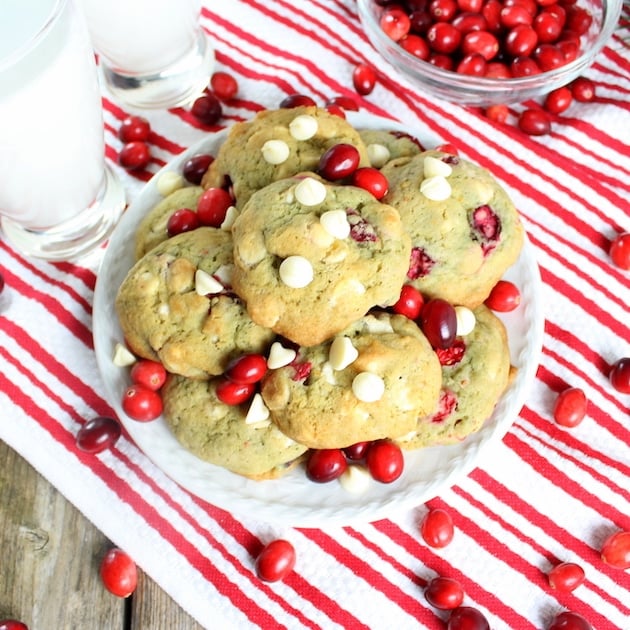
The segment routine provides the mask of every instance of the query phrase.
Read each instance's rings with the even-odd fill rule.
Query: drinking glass
[[[86,25],[81,14],[71,0],[2,0],[2,18],[0,22],[0,195],[0,224],[3,235],[23,253],[52,260],[68,260],[92,250],[109,236],[125,206],[123,187],[105,162],[102,103],[96,66]]]
[[[201,5],[199,0],[81,0],[95,50],[98,54],[101,73],[112,94],[128,105],[143,108],[167,108],[190,103],[208,84],[214,65],[214,52],[199,22]]]

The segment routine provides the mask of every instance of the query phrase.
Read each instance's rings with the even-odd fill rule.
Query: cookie
[[[299,348],[296,360],[287,366],[268,372],[262,382],[261,394],[274,422],[282,432],[299,442],[316,449],[341,448],[363,441],[400,437],[415,429],[418,417],[432,413],[436,409],[441,383],[441,373],[439,361],[423,334],[414,322],[401,315],[391,315],[385,312],[366,316],[355,322],[332,340],[316,346]]]
[[[170,376],[162,389],[164,404],[164,416],[174,435],[181,445],[199,458],[243,476],[259,480],[280,477],[298,463],[307,449],[286,436],[270,420],[248,423],[249,402],[242,405],[226,405],[216,397],[217,378],[202,382],[178,376]]]
[[[299,107],[283,109],[261,111],[250,121],[237,123],[233,126],[201,182],[204,188],[219,187],[231,184],[236,207],[240,210],[254,192],[277,180],[283,179],[304,171],[315,171],[323,154],[331,147],[340,143],[353,144],[360,153],[360,167],[369,165],[366,149],[358,132],[344,119],[318,107]]]
[[[154,247],[169,238],[167,227],[168,220],[173,213],[179,209],[185,208],[196,210],[198,201],[204,189],[199,186],[190,186],[177,189],[165,197],[144,216],[137,229],[135,236],[135,259],[138,260]]]
[[[389,191],[383,200],[397,209],[412,242],[412,252],[407,276],[409,282],[428,298],[440,297],[454,304],[474,308],[484,301],[496,283],[519,256],[524,241],[524,231],[516,209],[505,191],[487,170],[459,157],[436,151],[427,151],[412,157],[390,161],[382,170],[389,182]]]
[[[232,226],[235,268],[233,278],[234,290],[245,300],[251,319],[300,345],[308,346],[320,343],[344,328],[376,305],[390,305],[397,301],[409,265],[410,244],[397,211],[390,206],[379,202],[369,193],[360,188],[328,184],[313,175],[279,180],[255,193],[244,207]]]
[[[482,304],[474,310],[476,324],[472,332],[463,337],[458,337],[451,348],[438,352],[442,366],[442,388],[440,394],[439,409],[433,414],[419,418],[416,429],[402,439],[397,440],[401,448],[410,449],[459,442],[472,433],[476,432],[491,415],[496,404],[508,385],[511,374],[510,358],[505,327],[500,319]]]
[[[243,302],[231,291],[230,280],[233,264],[231,234],[219,229],[203,227],[190,232],[182,233],[159,244],[142,257],[128,273],[119,289],[115,305],[123,333],[129,347],[136,355],[161,362],[169,372],[193,378],[204,378],[222,373],[230,360],[247,352],[265,352],[275,336],[273,332],[255,324],[248,315]]]
[[[410,135],[403,132],[387,130],[365,129],[359,129],[359,133],[366,147],[371,166],[381,169],[388,161],[404,157],[410,157],[416,155],[424,150],[419,141]]]

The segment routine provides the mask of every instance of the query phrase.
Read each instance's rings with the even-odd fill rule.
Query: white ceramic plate
[[[518,261],[505,276],[520,287],[523,302],[517,310],[502,317],[508,330],[512,363],[518,368],[517,376],[500,400],[492,416],[479,431],[457,445],[427,448],[406,453],[405,473],[393,484],[373,483],[366,493],[359,495],[347,493],[337,482],[318,484],[308,481],[302,469],[295,469],[279,480],[257,482],[251,481],[200,460],[179,445],[162,417],[150,423],[135,422],[125,415],[120,404],[122,394],[129,382],[128,369],[116,367],[112,361],[115,344],[123,341],[114,306],[117,290],[134,261],[133,248],[134,233],[141,219],[161,198],[155,185],[160,174],[168,169],[179,173],[185,160],[197,153],[215,153],[227,134],[223,131],[209,136],[179,156],[153,177],[124,215],[112,236],[101,266],[95,291],[93,322],[96,357],[104,382],[108,400],[135,443],[160,469],[186,489],[207,501],[237,514],[254,515],[260,519],[295,526],[317,526],[375,520],[391,516],[398,510],[413,508],[433,498],[465,476],[481,462],[491,446],[502,439],[520,412],[535,376],[542,346],[544,318],[541,302],[540,275],[531,244],[527,241]],[[414,135],[429,148],[441,142],[429,130],[404,126],[363,113],[354,113],[347,118],[357,128],[397,129]]]

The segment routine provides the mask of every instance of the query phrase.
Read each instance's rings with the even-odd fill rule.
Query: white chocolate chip
[[[265,421],[269,419],[270,413],[263,400],[261,394],[257,393],[253,396],[244,422],[249,425],[254,425]]]
[[[132,365],[136,362],[136,358],[124,345],[120,343],[116,343],[114,349],[112,360],[114,364],[118,367],[127,367]]]
[[[305,177],[295,188],[295,199],[301,204],[307,206],[312,206],[320,204],[325,200],[327,191],[326,186],[318,180],[310,177]]]
[[[289,146],[283,140],[268,140],[262,146],[261,151],[264,159],[268,164],[277,165],[283,163],[288,159],[290,152]]]
[[[313,137],[317,133],[318,127],[318,123],[315,117],[308,115],[299,115],[293,119],[289,125],[289,130],[292,137],[299,141],[307,140]]]
[[[476,319],[474,313],[469,308],[462,306],[456,306],[455,309],[457,323],[456,334],[459,336],[466,336],[474,330],[476,323]]]
[[[279,268],[279,274],[281,279],[284,284],[291,288],[303,288],[312,282],[314,275],[313,268],[310,262],[305,257],[294,255],[296,256],[290,256],[282,261]]]
[[[375,168],[380,168],[386,164],[391,158],[391,153],[387,147],[382,144],[375,143],[367,145],[367,153],[371,166]]]
[[[338,336],[333,341],[329,350],[329,361],[334,370],[343,370],[357,359],[358,355],[358,350],[354,347],[350,338],[345,336]]]
[[[159,194],[165,197],[172,193],[180,188],[182,188],[185,182],[184,177],[180,174],[174,171],[166,171],[159,176],[156,185],[157,190]]]
[[[373,315],[369,315],[364,318],[364,324],[366,328],[369,333],[374,334],[393,333],[394,331],[393,327],[388,319],[381,319],[373,316]]]
[[[343,210],[331,210],[323,213],[320,217],[320,222],[326,232],[337,239],[344,239],[348,237],[350,233],[350,225],[348,221],[346,212]]]
[[[267,367],[270,369],[278,369],[290,364],[297,356],[297,352],[293,349],[284,347],[280,342],[275,342],[271,345],[267,362]]]
[[[227,264],[221,266],[217,269],[213,275],[222,283],[224,287],[232,287],[232,280],[234,269],[234,264]]]
[[[231,230],[232,226],[233,226],[234,222],[238,215],[238,211],[235,206],[228,206],[225,217],[223,221],[220,226],[221,229],[227,231]]]
[[[356,375],[352,383],[352,390],[356,398],[363,402],[375,402],[381,399],[385,390],[385,384],[383,379],[379,376],[371,372],[364,371]]]
[[[441,176],[433,176],[425,179],[421,182],[420,189],[421,192],[424,196],[433,201],[443,201],[447,199],[451,196],[451,186],[445,177]]]
[[[354,494],[362,494],[367,491],[371,484],[371,476],[368,470],[363,466],[354,464],[347,467],[346,469],[339,478],[339,482],[345,491]]]
[[[170,314],[170,309],[168,304],[164,303],[163,303],[158,306],[157,312],[160,316],[165,318],[169,316]]]
[[[335,372],[332,366],[328,360],[322,364],[321,372],[322,376],[327,383],[334,386],[337,385],[337,380],[335,376]]]
[[[431,156],[426,156],[423,161],[424,173],[424,177],[428,178],[437,176],[446,177],[450,176],[452,172],[452,166],[438,158]]]
[[[201,296],[210,295],[221,293],[224,289],[223,285],[211,275],[201,269],[197,269],[195,273],[195,290],[197,294]]]

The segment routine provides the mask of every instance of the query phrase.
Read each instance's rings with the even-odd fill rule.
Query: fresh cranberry
[[[457,580],[450,578],[441,576],[432,579],[428,584],[424,592],[425,597],[429,604],[436,608],[443,610],[452,610],[458,607],[463,603],[464,593],[462,586]]]
[[[587,408],[587,400],[584,391],[578,388],[567,388],[558,395],[554,403],[553,414],[555,421],[562,426],[571,428],[576,426],[581,423],[586,414]]]
[[[532,27],[527,24],[518,24],[509,31],[505,37],[504,42],[505,51],[513,57],[529,57],[537,46],[538,42],[538,36]]]
[[[422,537],[428,546],[435,548],[444,548],[451,542],[454,536],[454,526],[452,518],[448,512],[440,508],[433,508],[426,513],[420,524],[419,529]]]
[[[566,29],[579,35],[585,34],[589,29],[593,20],[592,14],[588,10],[583,7],[571,5],[567,7],[566,21],[565,24]]]
[[[428,6],[428,14],[437,22],[451,22],[458,11],[458,6],[456,0],[431,0]]]
[[[544,110],[529,108],[522,111],[518,119],[518,126],[520,130],[529,135],[538,136],[549,134],[551,130],[551,125],[549,117]]]
[[[502,26],[508,29],[512,28],[520,24],[531,25],[533,20],[533,17],[530,11],[524,6],[516,4],[508,5],[503,7],[500,12],[500,21]]]
[[[146,142],[149,137],[151,129],[148,120],[139,116],[131,115],[124,118],[118,132],[118,137],[122,142],[127,143],[134,141],[141,141]]]
[[[214,160],[213,156],[206,154],[196,154],[184,162],[182,174],[187,181],[195,185],[199,185],[201,182],[204,175]]]
[[[532,26],[537,33],[539,42],[544,43],[552,43],[557,41],[561,33],[563,24],[556,13],[548,11],[542,11],[536,15],[533,21]]]
[[[578,614],[570,611],[565,611],[556,616],[547,630],[592,630],[592,626],[590,624],[585,618]]]
[[[480,12],[464,12],[459,13],[452,21],[452,24],[464,34],[469,32],[486,30],[487,24],[485,17]]]
[[[395,313],[403,315],[412,320],[416,320],[420,315],[424,302],[423,296],[416,288],[406,283],[402,288],[398,301],[393,305],[392,309]]]
[[[255,562],[255,567],[257,575],[261,580],[268,582],[274,582],[283,580],[292,572],[295,566],[296,559],[296,555],[294,547],[289,541],[282,539],[277,539],[267,544],[258,555]]]
[[[492,310],[498,312],[510,312],[516,309],[520,305],[521,299],[520,289],[512,282],[504,280],[499,280],[493,288],[485,301],[485,305]]]
[[[486,76],[487,62],[484,56],[479,53],[470,53],[461,59],[455,69],[457,73],[473,76]]]
[[[556,69],[565,64],[564,57],[564,52],[554,44],[545,43],[541,43],[533,50],[532,57],[540,68],[545,72]]]
[[[579,102],[590,102],[594,100],[595,96],[595,83],[591,80],[585,77],[578,77],[569,85],[574,99]]]
[[[216,124],[220,119],[222,115],[222,105],[218,98],[213,93],[205,93],[194,101],[191,108],[191,112],[194,117],[203,124],[210,126]]]
[[[424,61],[428,60],[430,53],[430,47],[424,38],[415,34],[410,34],[400,41],[401,47],[414,56]]]
[[[228,209],[234,202],[231,195],[225,190],[221,188],[212,187],[205,190],[201,195],[198,201],[196,213],[200,224],[218,228],[224,222]]]
[[[357,169],[360,161],[360,155],[358,150],[355,146],[345,143],[341,143],[331,146],[320,158],[318,169],[318,173],[323,177],[331,181],[338,180],[348,177]]]
[[[239,383],[223,378],[217,382],[215,390],[217,398],[226,405],[233,406],[243,403],[251,398],[254,394],[256,390],[256,385],[248,383]]]
[[[411,34],[420,35],[425,35],[429,27],[434,21],[427,8],[425,2],[422,8],[412,11],[409,15],[411,25],[410,30]],[[404,38],[398,42],[402,44],[405,38]]]
[[[486,117],[495,122],[502,124],[506,123],[508,119],[509,115],[509,109],[507,105],[501,104],[496,104],[490,106],[486,108],[485,113]]]
[[[229,379],[237,383],[250,384],[259,382],[264,376],[267,370],[267,362],[265,357],[260,354],[251,353],[239,356],[229,364],[224,374]]]
[[[552,91],[545,97],[544,106],[545,110],[554,114],[559,114],[567,110],[573,101],[573,96],[571,91],[567,86],[563,86]]]
[[[360,167],[352,173],[351,180],[352,185],[363,189],[369,192],[378,200],[382,199],[387,194],[389,187],[389,183],[385,175],[378,169],[371,167]]]
[[[488,61],[494,58],[499,53],[499,43],[495,35],[487,31],[482,30],[478,31],[472,31],[464,35],[461,44],[462,53],[465,55],[476,53],[481,55]]]
[[[503,28],[500,19],[501,11],[504,5],[500,0],[487,0],[482,7],[481,12],[486,21],[487,26],[487,30],[497,33]]]
[[[490,626],[486,618],[479,610],[472,607],[462,606],[453,611],[450,616],[447,625],[447,630],[490,630]]]
[[[352,79],[355,90],[362,95],[367,95],[372,92],[376,84],[376,73],[373,67],[366,64],[359,64],[354,69],[352,75]]]
[[[603,544],[601,550],[601,557],[604,562],[612,567],[624,570],[630,568],[630,531],[617,531],[608,537]]]
[[[121,434],[121,426],[115,419],[108,417],[103,417],[99,416],[89,420],[78,431],[76,437],[76,444],[79,449],[85,452],[92,453],[99,453],[109,448],[117,441]]]
[[[216,97],[222,101],[228,101],[234,98],[238,91],[238,84],[235,78],[229,73],[219,71],[212,74],[210,81],[210,86]]]
[[[345,456],[349,459],[355,461],[360,460],[364,458],[370,443],[369,441],[363,441],[354,444],[343,449]]]
[[[131,367],[130,376],[133,382],[144,386],[155,391],[159,390],[163,385],[167,376],[166,370],[162,364],[151,360],[143,359],[138,361]]]
[[[451,71],[455,71],[455,65],[454,58],[447,54],[437,53],[432,53],[428,61],[431,64],[444,70]]]
[[[621,393],[630,394],[630,357],[625,357],[618,360],[613,364],[609,373],[609,379],[611,384],[614,389]]]
[[[458,9],[462,12],[468,12],[477,14],[481,11],[483,4],[483,0],[457,0]]]
[[[162,413],[163,407],[161,396],[157,392],[137,384],[133,384],[125,390],[122,400],[122,407],[124,412],[132,419],[140,422],[146,422],[154,420]]]
[[[551,569],[547,576],[550,587],[556,591],[565,592],[570,592],[574,590],[584,582],[585,578],[585,573],[582,567],[575,563],[569,562],[565,562],[557,565]]]
[[[199,226],[199,218],[197,214],[194,210],[187,208],[181,208],[172,213],[167,222],[167,232],[170,237],[186,232],[196,230]]]
[[[309,96],[301,94],[291,94],[286,97],[280,102],[279,107],[282,108],[292,109],[293,108],[307,106],[316,106],[316,102]]]
[[[0,621],[0,630],[29,630],[26,624],[17,620],[11,619],[4,619]]]
[[[399,41],[409,33],[411,26],[410,19],[403,9],[398,7],[393,7],[385,9],[380,18],[380,27],[388,37],[395,41]]]
[[[391,483],[400,477],[404,468],[404,458],[401,450],[399,446],[389,440],[384,439],[375,441],[370,444],[366,454],[366,465],[372,477],[377,481],[383,483]]]
[[[449,55],[453,53],[459,46],[462,39],[462,33],[450,23],[446,22],[436,22],[427,30],[427,40],[431,49],[438,53]]]
[[[626,232],[619,234],[612,240],[609,251],[610,258],[615,265],[621,269],[628,271],[630,268],[630,232]]]
[[[457,318],[455,308],[448,302],[440,298],[433,298],[426,302],[422,309],[420,321],[422,330],[433,348],[447,348],[451,346],[455,340],[457,328]]]
[[[510,65],[510,72],[514,78],[537,75],[541,73],[541,70],[535,61],[529,57],[520,56],[513,59]]]
[[[132,594],[136,588],[137,584],[137,568],[135,563],[128,554],[118,548],[112,548],[103,557],[100,564],[100,577],[106,589],[117,597],[125,598]]]
[[[339,95],[331,98],[326,101],[325,105],[327,107],[335,105],[340,107],[346,111],[359,111],[359,106],[357,102],[352,98],[348,96]]]
[[[347,468],[347,462],[344,454],[341,449],[320,449],[311,451],[306,466],[306,472],[309,479],[315,482],[322,483],[326,483],[334,480],[340,477]]]
[[[338,117],[345,120],[346,116],[344,109],[338,105],[334,104],[330,104],[325,106],[325,110],[330,114]]]
[[[120,165],[127,170],[137,170],[145,168],[149,164],[151,157],[149,146],[144,141],[133,141],[123,145],[119,153],[118,160]]]

